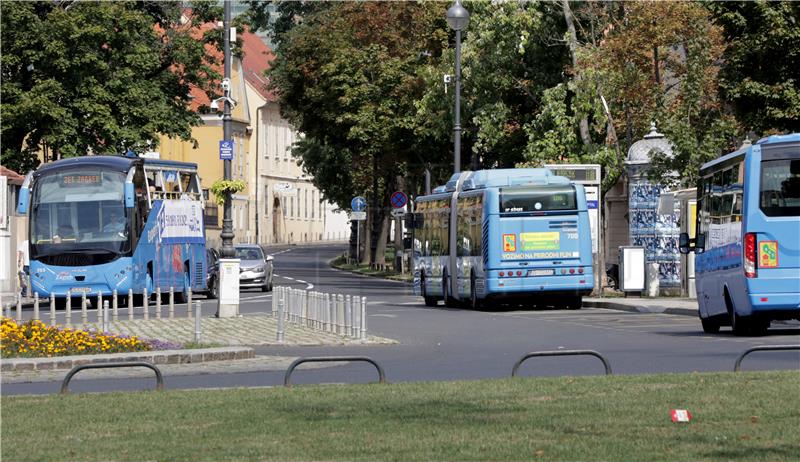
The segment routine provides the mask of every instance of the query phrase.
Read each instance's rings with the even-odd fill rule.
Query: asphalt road
[[[275,257],[275,284],[368,297],[368,333],[398,340],[399,345],[304,347],[258,347],[258,355],[301,356],[367,355],[382,363],[390,382],[494,378],[508,376],[516,360],[526,352],[538,350],[577,349],[595,349],[607,357],[615,374],[706,371],[731,371],[737,355],[751,346],[771,344],[797,344],[800,337],[798,323],[784,325],[762,337],[734,337],[728,330],[716,335],[703,334],[698,318],[688,316],[637,313],[588,308],[577,311],[537,310],[473,311],[440,307],[426,308],[419,297],[412,296],[409,284],[355,275],[329,268],[328,261],[344,251],[344,247],[308,246],[269,249]],[[168,377],[168,388],[271,386],[283,384],[283,372],[242,372]],[[578,375],[603,373],[602,363],[593,357],[530,358],[520,369],[520,375]],[[361,383],[376,380],[376,372],[367,363],[310,369],[299,368],[293,377],[293,383]],[[745,370],[800,369],[800,353],[796,352],[753,353],[742,363]],[[76,391],[122,390],[151,388],[152,380],[136,379],[115,380],[77,380],[72,387]],[[258,292],[244,292],[240,309],[243,314],[268,310],[271,295]],[[3,393],[52,393],[58,390],[56,383],[4,384]]]

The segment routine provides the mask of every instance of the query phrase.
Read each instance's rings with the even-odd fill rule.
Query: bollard
[[[318,303],[319,301],[317,292],[313,292],[313,303],[312,324],[312,328],[317,331],[319,327],[319,322]]]
[[[72,326],[71,320],[71,316],[72,312],[71,305],[72,298],[71,294],[71,290],[68,290],[66,295],[65,318],[65,324],[68,328]]]
[[[345,295],[345,317],[344,321],[345,325],[345,330],[344,335],[348,337],[352,337],[352,301],[350,295]]]
[[[161,292],[160,287],[156,287],[156,311],[155,316],[156,314],[156,319],[161,319],[161,311],[162,307]]]
[[[325,293],[323,295],[324,315],[323,313],[324,318],[323,323],[323,330],[326,332],[330,332],[330,324],[331,320],[330,315],[331,315],[330,306],[330,299],[329,294]]]
[[[52,326],[56,326],[57,322],[56,317],[56,303],[55,296],[51,294],[50,299],[50,325]]]
[[[33,319],[38,321],[39,319],[40,321],[39,310],[39,299],[38,292],[33,293],[34,299],[34,308]]]
[[[301,294],[301,323],[307,326],[309,325],[308,308],[308,291],[302,289]]]
[[[192,311],[191,306],[192,308],[192,302],[193,294],[191,288],[187,288],[187,316],[190,320],[192,317]]]
[[[104,299],[102,308],[103,312],[103,332],[107,334],[109,331],[109,301]]]
[[[367,299],[364,295],[361,300],[361,338],[362,342],[367,340],[367,326],[366,313]]]
[[[102,291],[98,290],[97,297],[97,303],[95,307],[97,311],[97,320],[98,324],[102,325],[101,318],[102,318],[101,314],[103,314],[101,312],[103,305]]]
[[[174,287],[170,287],[169,290],[169,310],[168,315],[169,319],[174,319]]]
[[[353,338],[360,339],[360,314],[361,302],[359,296],[353,296],[352,300],[353,304],[352,312],[353,318]]]
[[[22,320],[22,302],[21,295],[17,295],[16,312],[16,319],[19,324]]]
[[[287,294],[285,288],[281,287],[275,296],[278,297],[277,304],[277,317],[276,340],[277,342],[282,343],[284,342],[284,330],[286,299]]]
[[[112,292],[112,318],[113,322],[118,322],[119,320],[118,309],[118,292],[115,288]]]
[[[144,320],[149,320],[149,296],[146,286],[143,290],[143,308]]]
[[[128,320],[133,320],[134,310],[134,308],[133,289],[129,289],[128,294],[128,300],[127,304],[128,312]]]
[[[81,323],[84,328],[88,323],[87,299],[86,295],[86,291],[82,291],[81,300]]]
[[[194,336],[195,342],[200,343],[201,341],[201,300],[196,301],[195,316],[195,334]]]
[[[344,314],[345,312],[343,295],[339,294],[337,296],[337,334],[344,335],[345,330],[344,325],[344,318],[345,320]]]
[[[277,290],[273,289],[272,297],[270,299],[270,306],[268,312],[274,319],[275,316],[275,310],[276,306],[275,303],[276,291]]]

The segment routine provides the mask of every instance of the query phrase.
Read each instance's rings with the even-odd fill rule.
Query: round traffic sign
[[[361,196],[357,196],[352,198],[351,203],[351,210],[357,212],[361,212],[365,210],[366,206],[366,199]]]
[[[390,200],[391,203],[394,208],[400,208],[405,207],[408,201],[408,197],[404,192],[400,191],[396,191],[391,195]]]

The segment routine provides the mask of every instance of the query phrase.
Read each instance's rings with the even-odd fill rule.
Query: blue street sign
[[[587,200],[587,209],[597,209],[598,207],[598,201],[596,200]]]
[[[219,155],[221,160],[233,160],[234,144],[233,140],[219,140]]]
[[[355,212],[361,212],[365,210],[366,208],[366,200],[364,197],[360,196],[355,196],[351,201],[351,210]]]
[[[394,208],[403,208],[407,204],[408,198],[405,193],[400,191],[396,191],[391,195],[390,200],[391,203]]]

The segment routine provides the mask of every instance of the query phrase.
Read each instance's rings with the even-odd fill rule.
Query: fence
[[[366,298],[358,296],[317,292],[280,286],[275,286],[272,301],[272,314],[277,320],[277,329],[276,340],[280,342],[284,341],[285,322],[300,325],[304,325],[316,331],[326,332],[364,341],[367,339]]]
[[[68,291],[63,312],[64,326],[70,328],[75,326],[86,327],[92,322],[91,318],[107,332],[110,322],[116,322],[120,320],[120,312],[124,303],[127,313],[127,319],[132,320],[138,315],[147,320],[153,317],[157,319],[172,319],[176,317],[174,288],[170,287],[167,293],[167,304],[163,303],[161,289],[157,287],[152,295],[145,288],[140,295],[141,303],[136,307],[134,293],[131,289],[126,296],[115,291],[110,294],[100,293],[92,297],[87,297],[86,293],[74,294]],[[59,324],[57,320],[56,297],[40,299],[38,294],[34,293],[32,319],[44,322],[43,312],[49,311],[49,325],[54,326]],[[6,305],[4,315],[10,318],[14,318],[19,322],[23,321],[22,299],[18,297],[16,302],[15,313],[11,313],[14,305]],[[186,295],[187,300],[186,309],[186,318],[192,319],[192,293],[190,289]],[[78,316],[73,308],[74,299],[78,303],[76,307],[80,309],[80,320],[73,318]]]

